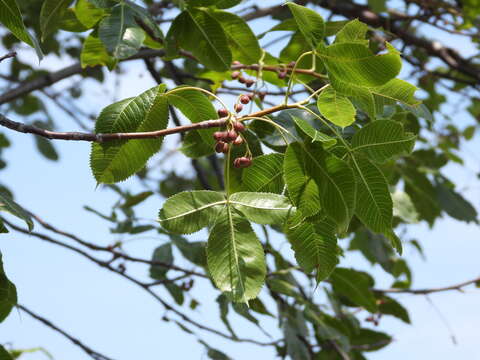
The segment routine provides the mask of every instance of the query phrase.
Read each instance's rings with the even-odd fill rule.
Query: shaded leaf
[[[6,194],[0,192],[0,212],[4,211],[9,213],[23,220],[27,225],[30,231],[33,229],[34,225],[32,220],[30,214],[19,205],[15,202]]]
[[[353,105],[348,98],[336,92],[332,87],[328,87],[320,93],[317,103],[318,108],[321,114],[337,126],[346,127],[352,124],[355,120],[356,111]]]
[[[10,313],[13,308],[17,303],[17,294],[15,286],[7,277],[3,267],[2,255],[0,252],[0,323],[4,321]]]
[[[43,42],[47,36],[57,30],[60,21],[64,13],[73,0],[45,0],[42,5],[40,16],[40,29],[42,34],[41,38]]]
[[[330,277],[333,289],[337,293],[346,297],[356,304],[363,307],[367,310],[372,313],[377,311],[376,299],[370,289],[373,285],[373,280],[365,273],[345,268],[336,268]]]
[[[152,260],[166,265],[168,266],[156,265],[151,265],[150,270],[150,277],[157,280],[164,280],[167,273],[169,269],[168,265],[172,265],[173,261],[172,247],[170,243],[166,243],[156,248],[152,256]]]
[[[242,174],[242,182],[246,189],[250,191],[276,193],[281,193],[284,187],[283,174],[283,162],[284,158],[283,154],[274,153],[272,154],[262,155],[254,158],[252,165],[244,170]]]
[[[318,13],[313,10],[297,4],[290,2],[287,5],[292,13],[293,16],[301,33],[303,34],[312,49],[315,49],[319,43],[321,43],[325,34],[325,24],[323,18]]]

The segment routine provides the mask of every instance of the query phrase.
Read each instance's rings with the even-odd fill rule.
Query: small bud
[[[295,61],[291,61],[288,65],[290,67],[294,67],[296,63]]]
[[[240,98],[240,102],[243,104],[247,104],[251,101],[250,100],[249,96],[245,95],[241,95]]]
[[[237,136],[237,137],[233,142],[234,145],[238,145],[237,146],[242,144],[243,142],[243,138],[241,136]]]
[[[267,93],[263,91],[264,92],[259,92],[259,93],[258,95],[260,100],[263,101],[267,94]]]
[[[233,71],[231,74],[231,78],[234,79],[236,79],[240,77],[241,75],[240,71]]]
[[[231,63],[234,65],[241,65],[241,62],[240,62],[236,60]]]
[[[222,109],[218,109],[217,113],[220,118],[227,117],[229,113],[227,109],[221,108]]]
[[[242,76],[241,75],[238,79],[239,82],[243,84],[246,83],[247,80]]]
[[[239,136],[238,135],[234,130],[231,130],[227,132],[227,135],[226,140],[228,141],[232,141],[237,140],[235,139]]]
[[[285,71],[280,72],[278,74],[278,78],[281,79],[285,79],[287,75],[287,72]]]
[[[255,82],[255,81],[251,79],[247,79],[249,80],[246,80],[245,84],[247,88],[251,87]]]
[[[238,132],[242,132],[245,131],[245,125],[243,123],[236,121],[238,122],[234,122],[233,126],[234,130]]]
[[[243,105],[241,104],[235,104],[235,107],[234,108],[237,113],[241,112],[243,109]]]

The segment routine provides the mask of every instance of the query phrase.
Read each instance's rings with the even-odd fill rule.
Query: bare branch
[[[17,303],[17,307],[21,310],[42,323],[53,330],[59,333],[68,339],[73,343],[79,347],[88,355],[92,358],[96,360],[113,360],[113,359],[102,354],[96,351],[84,344],[78,339],[67,333],[54,324],[49,320],[33,312],[27,308],[23,305]]]
[[[450,291],[454,290],[458,291],[462,291],[464,287],[474,284],[480,283],[480,277],[460,283],[444,287],[433,288],[417,289],[398,289],[394,288],[390,289],[373,289],[374,292],[385,293],[406,293],[420,295],[430,294],[432,293]]]
[[[2,56],[0,56],[0,62],[1,62],[9,58],[12,58],[16,56],[18,54],[15,52],[10,52]]]

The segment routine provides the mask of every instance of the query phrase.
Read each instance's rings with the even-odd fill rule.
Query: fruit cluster
[[[230,146],[236,146],[240,145],[244,143],[244,139],[241,134],[245,129],[245,125],[239,121],[235,121],[228,124],[227,128],[222,131],[217,131],[212,135],[216,142],[215,149],[216,153],[228,153]],[[234,159],[233,165],[237,168],[242,168],[247,167],[251,165],[252,161],[251,157],[245,156]],[[220,117],[224,117],[228,116],[228,111],[224,109],[219,109],[218,113]],[[244,95],[249,102],[248,96]],[[242,97],[240,97],[240,102],[242,102]],[[241,105],[240,103],[235,105]]]

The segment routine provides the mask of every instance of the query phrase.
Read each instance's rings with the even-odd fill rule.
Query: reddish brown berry
[[[244,141],[242,137],[241,136],[237,136],[237,137],[233,142],[234,145],[241,145],[243,142]]]
[[[222,141],[220,141],[216,143],[215,147],[215,151],[218,153],[223,153],[224,151],[224,145],[226,145],[226,143]]]
[[[235,108],[234,106],[236,112],[238,113],[242,111],[243,109],[243,105],[241,104],[235,104]]]
[[[216,141],[220,141],[225,140],[227,136],[227,132],[224,132],[218,131],[213,133],[213,137]]]
[[[245,157],[241,157],[234,160],[234,167],[239,168],[245,168],[250,166],[252,162],[253,161],[249,158]]]
[[[278,73],[278,77],[279,79],[283,79],[286,78],[287,74],[287,72],[285,71],[280,72]]]
[[[249,96],[245,95],[241,95],[240,98],[240,102],[243,104],[247,104],[251,101],[250,100]]]
[[[221,108],[222,109],[218,109],[217,113],[220,118],[227,117],[229,113],[227,109]]]
[[[241,75],[238,79],[239,82],[243,84],[246,83],[247,80],[242,76]]]
[[[255,82],[255,81],[251,79],[247,79],[249,80],[246,80],[245,84],[247,88],[251,87]]]
[[[227,132],[227,135],[226,140],[230,142],[230,141],[234,141],[237,138],[238,134],[233,130],[231,130]]]
[[[290,67],[294,67],[296,63],[295,61],[291,61],[288,65]]]
[[[240,77],[241,75],[240,71],[235,71],[231,73],[231,77],[232,79],[236,79]]]
[[[267,94],[267,93],[263,91],[264,92],[259,92],[258,95],[260,100],[263,101],[265,97]]]
[[[243,123],[236,121],[238,122],[234,122],[233,127],[235,131],[239,132],[243,132],[245,129],[245,125]]]
[[[247,94],[248,98],[251,100],[255,97],[255,93],[251,93]]]
[[[241,65],[241,62],[240,62],[236,60],[231,63],[234,65]]]

